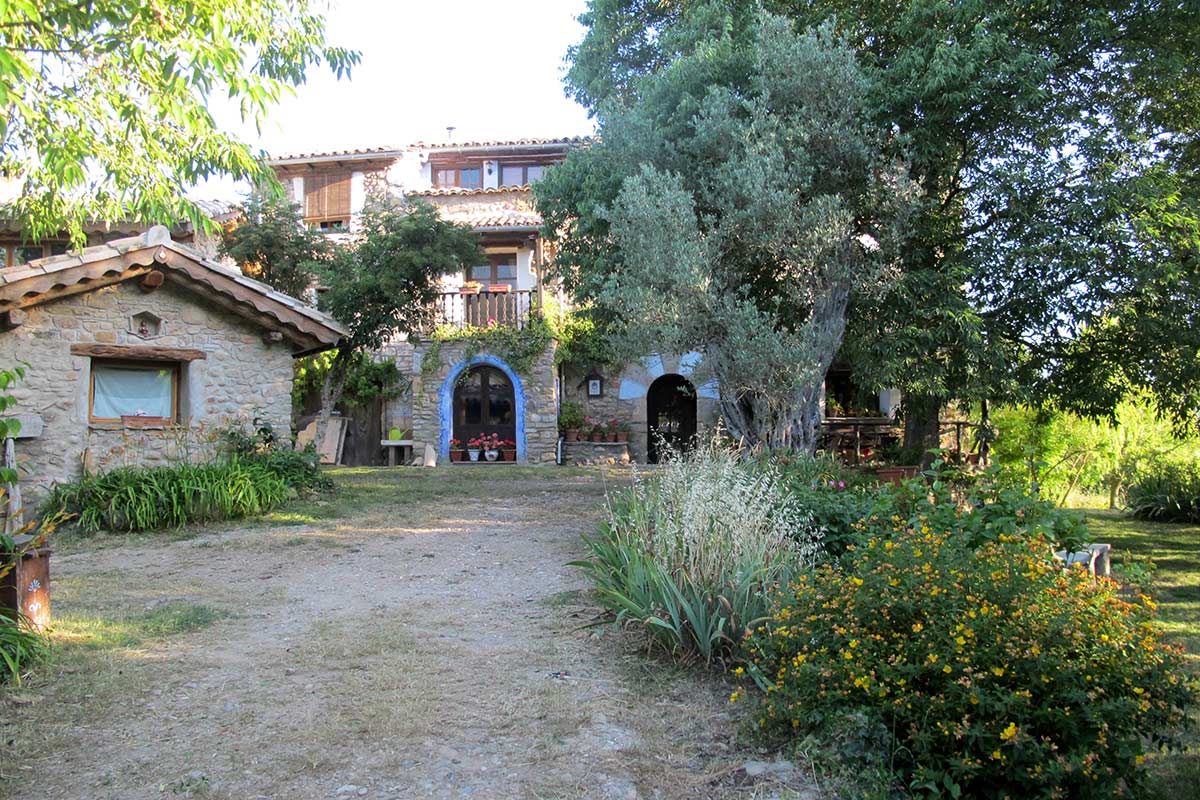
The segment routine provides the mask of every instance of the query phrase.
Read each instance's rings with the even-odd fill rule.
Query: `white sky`
[[[361,51],[362,59],[349,78],[337,81],[327,69],[309,70],[309,80],[276,108],[259,134],[252,125],[243,125],[233,107],[212,109],[220,124],[254,146],[278,154],[403,145],[418,141],[445,141],[447,125],[454,125],[456,141],[583,135],[594,129],[583,108],[565,97],[562,80],[567,48],[581,39],[584,31],[575,19],[586,7],[583,0],[335,0],[328,12],[327,42]],[[237,199],[243,191],[230,180],[214,180],[201,185],[191,194],[201,198]]]

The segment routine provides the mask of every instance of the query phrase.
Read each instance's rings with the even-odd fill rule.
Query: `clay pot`
[[[579,431],[575,429],[570,429],[565,431],[565,441],[570,442],[577,442],[579,438]]]

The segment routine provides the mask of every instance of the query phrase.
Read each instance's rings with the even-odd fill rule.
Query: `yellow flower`
[[[742,695],[742,691],[740,689],[734,691],[730,696],[729,700],[731,703],[736,702],[740,699]]]
[[[952,672],[952,667],[948,664],[943,667],[943,672],[947,674]]]
[[[1000,750],[995,750],[990,756],[995,760],[999,760],[1002,758],[1002,754]]]
[[[1016,724],[1010,722],[1009,724],[1000,735],[1001,741],[1011,741],[1017,734],[1017,728]]]
[[[744,668],[740,666],[733,670],[733,675],[740,676],[744,674]]]
[[[1005,669],[1002,667],[992,667],[991,672],[997,677],[1002,677],[1005,673]]]
[[[1137,755],[1135,759],[1136,764],[1140,765],[1144,764],[1146,759],[1144,755]]]

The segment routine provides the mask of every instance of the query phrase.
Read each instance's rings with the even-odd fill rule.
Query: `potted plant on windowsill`
[[[615,419],[611,419],[606,425],[606,440],[611,443],[616,443],[618,440],[619,427],[620,423]]]
[[[483,437],[482,447],[485,460],[489,462],[494,462],[498,460],[500,456],[500,451],[501,441],[497,433],[488,434]]]
[[[450,446],[450,458],[453,463],[462,462],[466,456],[466,451],[461,440],[452,437],[449,444]]]
[[[480,460],[480,454],[484,444],[487,440],[486,435],[481,434],[469,440],[467,444],[467,453],[470,462],[477,462]]]
[[[502,440],[500,443],[501,460],[507,462],[516,462],[516,442],[512,440]]]
[[[631,431],[631,426],[629,422],[623,421],[617,423],[616,440],[617,442],[622,443],[627,442]]]
[[[583,425],[585,420],[581,404],[574,401],[563,401],[560,407],[559,416],[559,426],[567,442],[576,442],[579,438],[580,429]]]
[[[478,295],[482,287],[482,283],[475,281],[466,281],[459,287],[459,293],[465,295]]]

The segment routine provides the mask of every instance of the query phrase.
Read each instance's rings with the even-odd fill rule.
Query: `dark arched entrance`
[[[499,369],[488,366],[478,366],[471,369],[456,383],[453,400],[453,437],[465,443],[482,433],[497,433],[501,439],[516,441],[516,421],[514,391],[512,384],[507,375]]]
[[[691,447],[697,426],[697,404],[695,387],[685,378],[675,373],[658,377],[650,386],[647,395],[648,432],[649,436],[647,459],[649,463],[658,463],[660,459],[660,448],[665,444],[668,448],[682,451]]]

